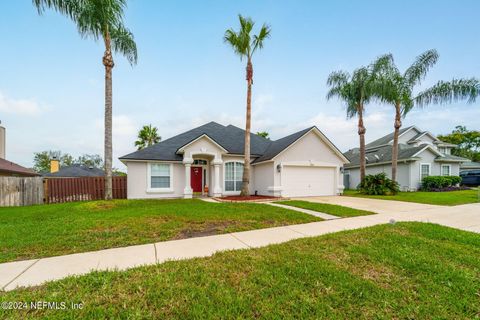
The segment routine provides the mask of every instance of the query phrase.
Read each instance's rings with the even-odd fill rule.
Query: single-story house
[[[451,151],[456,145],[443,142],[438,139],[428,131],[423,131],[415,126],[411,126],[399,130],[399,145],[398,162],[397,181],[400,185],[401,189],[405,191],[415,191],[420,187],[423,177],[434,175],[435,176],[459,176],[460,168],[460,164],[471,161],[468,159],[451,155]],[[384,172],[391,178],[391,160],[392,156],[393,132],[366,145],[366,174],[375,174]],[[353,189],[357,187],[360,181],[359,159],[360,161],[359,149],[355,148],[344,153],[344,156],[350,160],[349,164],[345,165],[345,183],[347,187]]]
[[[0,176],[21,177],[32,177],[39,176],[39,174],[38,174],[31,169],[27,168],[24,167],[10,161],[0,158]]]
[[[81,165],[69,165],[71,166],[57,167],[59,169],[43,174],[44,177],[60,178],[73,177],[101,177],[105,176],[104,170],[98,168],[85,166]]]
[[[146,148],[121,157],[120,159],[128,168],[128,198],[190,198],[194,195],[213,196],[217,197],[240,194],[242,184],[244,141],[245,131],[232,125],[224,126],[213,121]],[[289,197],[306,196],[336,195],[343,192],[343,167],[348,161],[335,145],[316,127],[311,127],[274,141],[269,140],[255,134],[250,134],[251,146],[251,158],[250,189],[252,194]]]

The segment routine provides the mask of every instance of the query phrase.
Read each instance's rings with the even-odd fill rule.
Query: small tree
[[[158,129],[150,124],[151,125],[144,125],[138,134],[138,138],[134,143],[138,150],[140,150],[153,145],[161,141],[161,137],[158,133]]]

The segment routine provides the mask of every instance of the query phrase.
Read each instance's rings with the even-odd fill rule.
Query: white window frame
[[[452,174],[451,169],[452,171],[451,165],[449,164],[442,164],[441,166],[440,175],[443,176],[451,176]],[[448,167],[449,168],[448,175],[444,175],[443,173],[443,169],[444,167]]]
[[[147,193],[168,193],[173,192],[173,164],[171,163],[157,162],[149,162],[147,165]],[[167,188],[152,188],[151,183],[151,169],[152,165],[156,165],[157,164],[164,164],[169,166],[170,184],[171,185]]]
[[[235,195],[240,194],[241,190],[227,191],[226,188],[226,164],[229,163],[240,163],[243,165],[244,165],[244,161],[238,160],[230,160],[223,163],[223,186],[224,194],[231,195]],[[234,166],[234,175],[236,174],[236,171]],[[236,176],[234,176],[234,183],[235,182],[238,180],[235,180]],[[240,177],[241,179],[243,178],[241,177]]]
[[[428,171],[428,176],[431,176],[431,164],[429,163],[420,163],[420,179],[421,181],[424,177],[422,175],[422,166],[428,166],[429,170]]]

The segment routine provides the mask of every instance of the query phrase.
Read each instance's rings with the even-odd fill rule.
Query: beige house
[[[438,139],[428,131],[423,131],[414,125],[406,128],[401,129],[399,133],[399,146],[397,180],[402,190],[407,191],[415,191],[420,187],[423,177],[430,176],[459,176],[461,164],[471,160],[451,155],[451,151],[456,145],[443,142]],[[385,172],[390,178],[391,174],[391,161],[392,155],[393,133],[389,134],[366,145],[366,174],[375,174]],[[359,157],[359,151],[357,147],[343,154],[351,161],[345,167],[345,181],[346,187],[353,189],[357,187],[360,182]]]
[[[119,159],[128,167],[128,198],[190,198],[195,195],[220,197],[239,194],[242,186],[244,138],[245,131],[232,125],[224,126],[213,121],[139,151],[124,156]],[[250,189],[253,194],[284,197],[307,196],[336,195],[343,192],[343,167],[348,161],[324,134],[317,127],[311,127],[274,141],[251,134],[251,166]]]

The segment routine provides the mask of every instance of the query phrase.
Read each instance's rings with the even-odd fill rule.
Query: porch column
[[[221,159],[215,158],[212,163],[214,166],[214,182],[213,195],[214,197],[218,197],[222,196],[222,189],[220,183],[220,167],[223,162]]]
[[[184,194],[184,198],[192,198],[193,192],[192,188],[191,187],[191,164],[193,163],[193,159],[191,158],[184,158],[183,161],[183,163],[185,167],[185,181]]]

